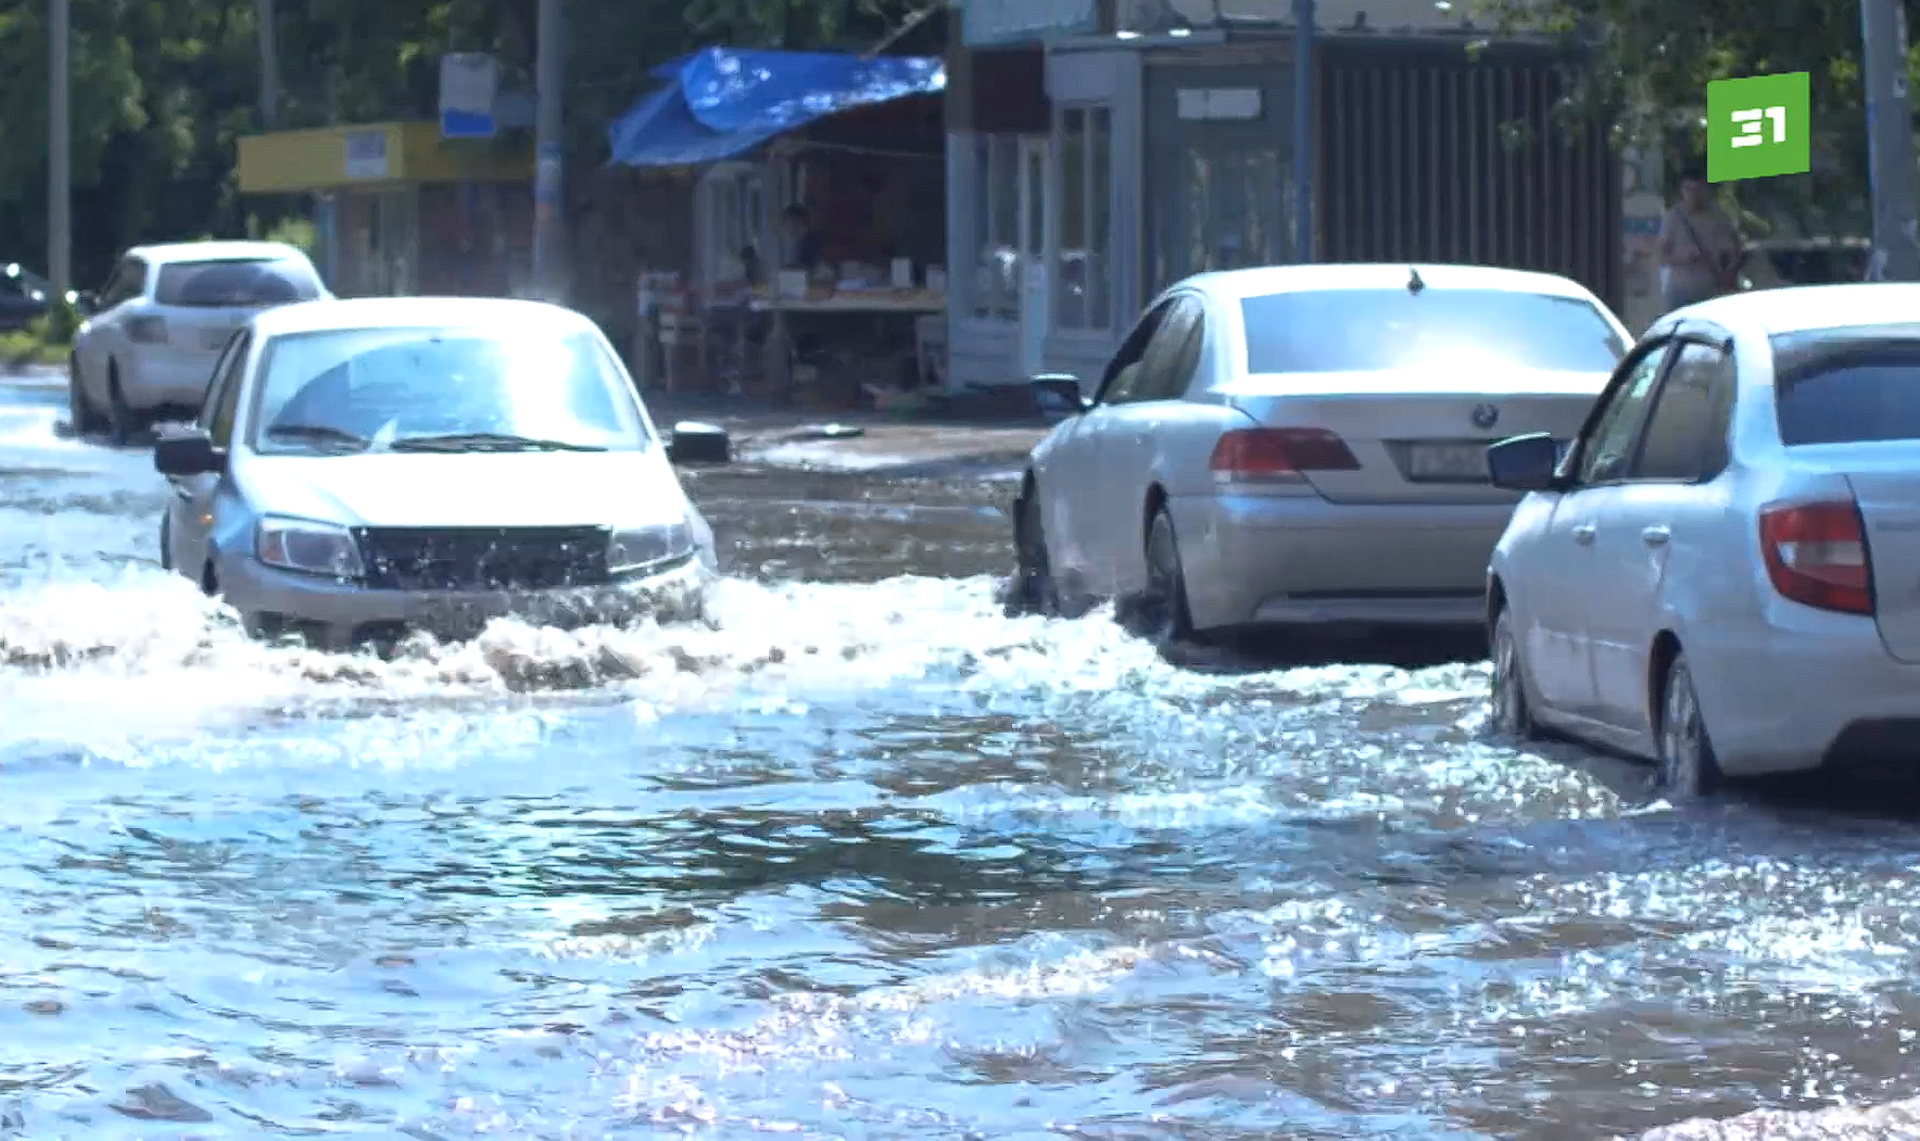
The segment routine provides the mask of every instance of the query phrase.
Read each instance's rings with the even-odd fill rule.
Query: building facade
[[[315,260],[332,289],[341,296],[436,294],[510,295],[522,287],[530,271],[532,149],[523,133],[494,142],[443,141],[436,121],[407,121],[276,132],[242,137],[238,143],[237,177],[241,193],[311,195],[316,223]]]
[[[1544,270],[1573,276],[1619,309],[1624,301],[1620,166],[1599,125],[1567,130],[1551,114],[1558,91],[1553,57],[1545,44],[1493,42],[1448,4],[1422,0],[1317,0],[1306,116],[1298,115],[1290,0],[960,0],[963,33],[950,51],[947,122],[951,377],[955,384],[1007,383],[1042,371],[1073,373],[1090,386],[1146,301],[1190,273],[1252,265],[1312,261],[1468,262]],[[1310,240],[1299,249],[1302,203],[1309,207]],[[1307,179],[1297,177],[1296,150],[1308,148]]]

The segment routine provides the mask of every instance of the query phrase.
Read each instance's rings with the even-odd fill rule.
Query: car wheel
[[[1519,644],[1509,606],[1502,603],[1489,638],[1492,663],[1489,708],[1491,725],[1496,733],[1523,741],[1533,739],[1538,735],[1527,696]]]
[[[1009,614],[1038,614],[1052,616],[1060,611],[1051,571],[1047,545],[1039,506],[1034,497],[1038,490],[1030,485],[1029,492],[1018,501],[1014,517],[1014,538],[1016,565],[1008,596]]]
[[[73,437],[78,439],[96,430],[99,426],[98,417],[86,395],[77,356],[70,356],[69,367],[69,424]]]
[[[107,423],[109,442],[112,446],[123,447],[129,442],[134,430],[134,416],[126,402],[116,366],[110,363],[108,377],[108,410]]]
[[[1669,798],[1691,799],[1707,795],[1716,790],[1721,778],[1721,772],[1699,706],[1685,653],[1677,653],[1668,667],[1663,692],[1657,738],[1660,785]]]
[[[1160,506],[1149,524],[1145,547],[1148,584],[1146,595],[1142,602],[1142,615],[1163,641],[1185,640],[1192,637],[1193,632],[1177,535],[1167,508]]]

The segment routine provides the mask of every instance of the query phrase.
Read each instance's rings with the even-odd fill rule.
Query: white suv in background
[[[136,247],[126,252],[98,294],[82,293],[76,304],[84,321],[75,335],[70,367],[70,422],[76,436],[104,428],[115,445],[124,444],[139,419],[149,419],[166,410],[190,419],[201,408],[214,362],[233,335],[260,308],[331,297],[308,257],[294,246],[274,242],[205,241]]]

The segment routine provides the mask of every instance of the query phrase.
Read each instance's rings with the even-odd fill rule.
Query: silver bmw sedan
[[[1486,448],[1507,435],[1538,431],[1565,442],[1578,429],[1631,339],[1602,301],[1576,282],[1553,275],[1479,266],[1314,264],[1197,274],[1153,300],[1096,382],[1036,377],[1070,413],[1032,452],[1013,514],[1017,565],[1010,602],[1019,609],[1079,611],[1090,598],[1128,600],[1164,636],[1176,638],[1242,627],[1461,627],[1484,623],[1484,567],[1520,495],[1490,484]]]

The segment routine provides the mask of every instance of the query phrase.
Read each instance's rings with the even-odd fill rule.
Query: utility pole
[[[275,16],[275,0],[256,0],[256,20],[258,27],[260,62],[260,108],[262,127],[267,130],[276,129],[279,86]]]
[[[533,262],[534,283],[541,299],[563,303],[567,295],[564,264],[562,115],[565,51],[562,0],[538,0],[536,36],[537,46],[535,85],[536,91]]]
[[[1920,281],[1920,201],[1920,174],[1916,174],[1916,158],[1906,76],[1907,32],[1903,0],[1860,0],[1873,225],[1873,254],[1868,277],[1875,280]]]
[[[1295,27],[1294,50],[1292,146],[1293,168],[1293,196],[1295,211],[1294,260],[1303,263],[1314,261],[1313,181],[1316,99],[1314,67],[1315,0],[1292,0]]]
[[[47,223],[48,229],[47,272],[56,300],[63,299],[72,287],[71,253],[71,136],[69,104],[70,76],[69,0],[49,0],[48,183]]]

